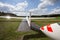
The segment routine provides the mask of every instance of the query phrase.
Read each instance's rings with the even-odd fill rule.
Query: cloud
[[[46,15],[48,12],[47,13],[48,9],[47,8],[43,9],[40,9],[36,8],[34,9],[28,10],[32,12],[32,15]]]
[[[58,3],[58,0],[40,0],[41,2],[38,6],[38,8],[42,9],[47,7],[49,5],[53,6],[57,1]]]
[[[58,8],[54,8],[49,14],[60,14],[60,7],[56,7]]]
[[[10,10],[10,9],[14,8],[14,6],[9,4],[0,2],[0,11],[9,12]]]
[[[16,4],[15,9],[14,7],[14,11],[19,11],[17,10],[21,11],[25,10],[25,9],[28,5],[28,4],[25,0],[24,2]]]
[[[60,0],[40,0],[41,2],[39,4],[38,7],[30,10],[30,11],[35,12],[33,14],[35,14],[35,15],[46,15],[46,14],[57,13],[60,12],[60,9],[59,8],[56,8],[53,10],[52,8],[51,10],[47,8],[47,6],[54,6],[56,3],[58,3]],[[49,10],[50,10],[50,11]],[[52,10],[52,11],[51,10]]]
[[[47,7],[48,6],[54,6],[56,2],[57,3],[60,2],[60,0],[39,0],[42,1],[38,4],[37,8],[31,9],[28,11],[32,11],[32,15],[42,15],[43,13],[43,15],[47,14],[56,13],[60,12],[60,8],[56,8],[49,13],[48,9],[49,10]],[[15,4],[17,5],[13,5],[6,3],[4,3],[0,2],[0,11],[8,12],[12,12],[17,15],[19,16],[22,15],[20,16],[25,16],[26,14],[27,13],[21,12],[18,11],[25,11],[25,8],[28,7],[28,2],[26,1],[23,2]],[[27,15],[28,15],[29,14],[27,14]]]
[[[13,5],[6,3],[4,3],[0,2],[0,11],[7,12],[14,12],[12,13],[19,15],[19,12],[20,11],[24,11],[27,6],[28,6],[28,2],[26,1],[23,2],[15,4],[17,5]],[[15,12],[18,12],[18,13],[14,13]]]

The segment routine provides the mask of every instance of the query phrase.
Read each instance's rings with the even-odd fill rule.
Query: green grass
[[[0,40],[18,40],[18,39],[21,39],[22,36],[24,36],[25,39],[24,40],[51,40],[47,37],[42,32],[36,32],[31,30],[31,31],[28,32],[16,32],[17,29],[21,21],[20,19],[4,19],[4,18],[0,18]],[[60,22],[60,17],[54,19],[48,19],[48,20],[45,19],[44,20],[41,19],[41,20],[36,21],[36,20],[32,20],[32,22],[36,23],[37,25],[42,26],[52,23]],[[24,36],[25,35],[25,36]]]
[[[10,23],[12,22],[0,22],[0,40],[15,40],[16,39],[18,34],[15,32],[17,27],[16,25],[18,24],[14,25],[16,22],[12,23],[14,22]]]

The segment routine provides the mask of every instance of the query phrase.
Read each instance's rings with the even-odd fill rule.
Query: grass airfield
[[[16,32],[17,29],[21,21],[20,19],[10,19],[0,18],[0,40],[22,40],[23,37],[25,38],[23,40],[49,40],[51,39],[47,37],[40,31],[41,32],[37,32],[32,30],[28,32]],[[41,26],[45,26],[45,25],[53,23],[60,22],[60,17],[56,17],[55,19],[46,19],[42,20],[44,19],[36,20],[32,20],[32,22],[33,22],[41,27]]]

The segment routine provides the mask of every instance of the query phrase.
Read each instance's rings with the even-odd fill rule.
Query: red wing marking
[[[49,32],[53,32],[51,25],[49,25],[51,24],[47,25],[47,29]]]
[[[44,30],[44,26],[43,26],[39,29]]]

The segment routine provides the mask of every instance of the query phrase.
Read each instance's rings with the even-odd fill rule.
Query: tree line
[[[17,16],[17,15],[10,13],[0,12],[0,16]]]

